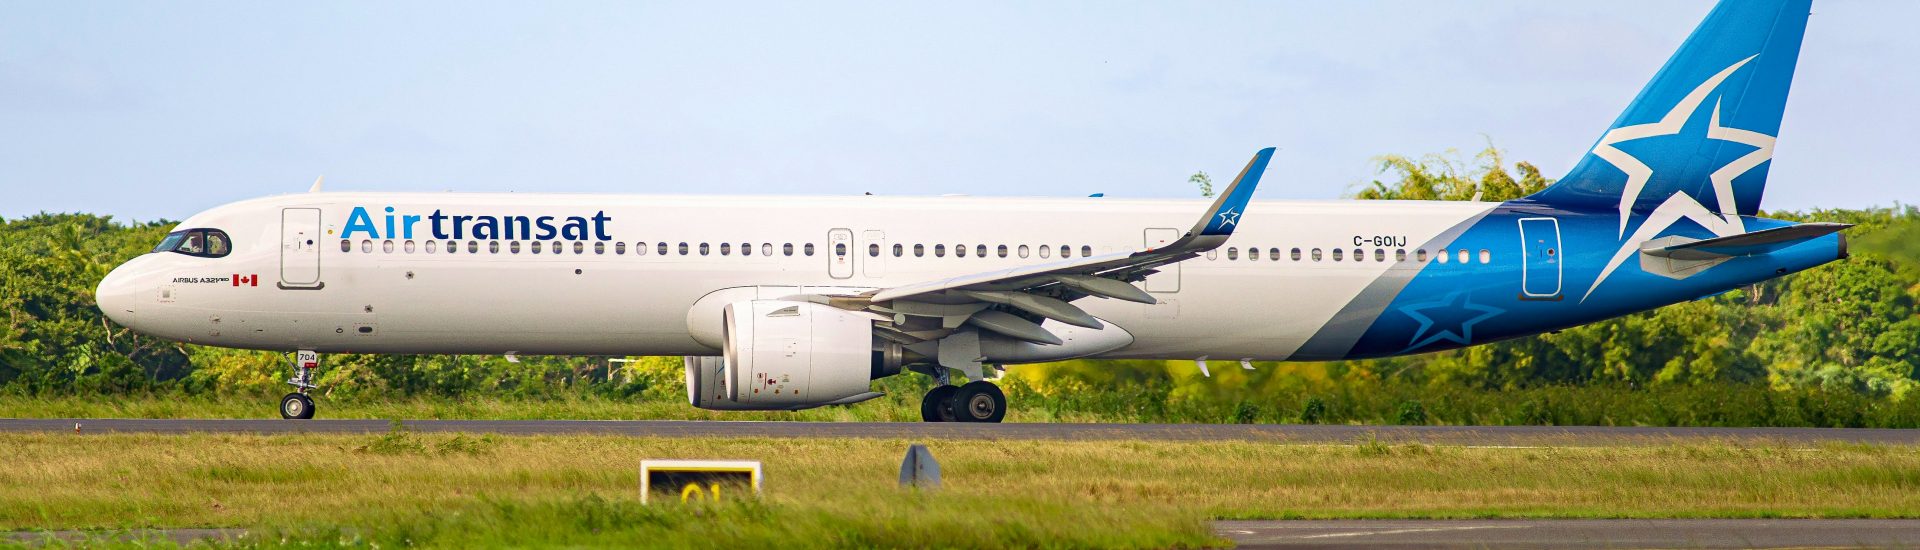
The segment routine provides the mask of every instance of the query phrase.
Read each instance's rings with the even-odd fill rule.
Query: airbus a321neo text
[[[874,399],[870,381],[912,370],[938,380],[921,407],[927,421],[998,422],[1007,410],[1006,397],[986,376],[1005,365],[1087,358],[1315,361],[1424,353],[1531,335],[1708,296],[1847,257],[1842,224],[1787,222],[1757,217],[1811,0],[1724,1],[1714,9],[1568,174],[1532,196],[1504,202],[1252,200],[1273,150],[1261,150],[1213,201],[1079,198],[654,196],[561,194],[311,192],[241,201],[192,215],[151,251],[114,269],[97,288],[97,303],[114,322],[147,334],[188,343],[292,353],[292,392],[280,404],[287,419],[313,416],[314,371],[323,353],[684,355],[688,399],[694,407],[725,410],[793,410]],[[956,371],[972,382],[950,385]]]

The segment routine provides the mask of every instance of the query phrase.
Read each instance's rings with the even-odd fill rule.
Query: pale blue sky
[[[1534,161],[1553,177],[1570,167],[1711,6],[1708,1],[1499,2],[1470,2],[688,3],[260,2],[13,2],[0,7],[0,218],[45,211],[89,211],[134,219],[181,218],[219,203],[302,190],[323,173],[331,190],[575,191],[652,193],[901,194],[1192,196],[1186,177],[1197,169],[1229,177],[1261,146],[1279,146],[1260,198],[1334,198],[1372,177],[1372,155],[1477,149],[1489,135],[1514,159]],[[1763,206],[1767,208],[1856,207],[1920,201],[1904,163],[1913,159],[1920,38],[1909,28],[1920,16],[1917,2],[1816,2]]]

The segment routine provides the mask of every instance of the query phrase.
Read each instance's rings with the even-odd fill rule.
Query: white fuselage
[[[1201,200],[1163,200],[934,197],[733,197],[560,194],[310,193],[237,202],[189,218],[180,228],[217,228],[231,234],[233,253],[217,259],[156,252],[130,262],[101,287],[101,304],[116,320],[147,333],[203,344],[275,350],[309,349],[328,352],[505,354],[714,355],[720,350],[695,336],[723,303],[701,299],[729,288],[734,295],[773,297],[819,287],[854,290],[884,288],[1018,266],[1059,261],[1063,247],[1071,257],[1141,249],[1178,237],[1208,205]],[[1393,260],[1397,252],[1418,250],[1448,230],[1496,208],[1496,203],[1452,202],[1252,202],[1230,243],[1201,258],[1168,266],[1140,284],[1162,302],[1153,306],[1091,297],[1075,304],[1131,333],[1133,342],[1102,357],[1288,359],[1362,291],[1390,269],[1444,269],[1453,264]],[[515,239],[476,238],[469,219],[454,239],[451,216],[604,218],[598,226],[543,242],[516,230]],[[1517,240],[1512,249],[1492,250],[1485,270],[1522,261]],[[1313,249],[1344,252],[1346,261],[1313,261]],[[345,240],[356,206],[371,215]],[[427,216],[442,211],[439,239]],[[310,213],[318,220],[317,229],[301,225]]]

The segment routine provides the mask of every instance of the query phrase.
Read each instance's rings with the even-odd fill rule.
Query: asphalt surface
[[[1541,549],[1630,548],[1905,548],[1920,546],[1920,520],[1702,520],[1303,520],[1214,522],[1215,533],[1234,541],[1241,548],[1352,548],[1537,548]],[[238,540],[247,533],[242,529],[167,529],[114,532],[61,531],[9,533],[13,542],[29,544],[86,544],[107,541],[149,541],[158,538],[186,546],[201,541]]]
[[[1920,520],[1752,520],[1706,519],[1702,520],[1336,520],[1314,521],[1223,521],[1214,523],[1215,532],[1236,542],[1240,548],[1729,548],[1911,548],[1920,545]]]
[[[1496,446],[1661,444],[1708,441],[1789,443],[1794,444],[1853,443],[1920,445],[1920,430],[1792,428],[1666,428],[1632,427],[1253,425],[1202,424],[1091,424],[841,423],[817,422],[482,420],[405,420],[407,430],[422,432],[458,432],[512,435],[549,434],[593,434],[668,437],[730,437],[1114,440],[1240,440],[1291,443],[1349,443],[1370,440],[1392,443]],[[356,434],[387,432],[391,425],[388,420],[171,419],[0,419],[0,432],[74,432],[85,434],[114,433],[249,433],[272,434],[313,433]]]

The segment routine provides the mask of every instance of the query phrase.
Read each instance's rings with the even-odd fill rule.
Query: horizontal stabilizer
[[[1706,260],[1763,254],[1782,249],[1849,228],[1851,224],[1817,222],[1793,225],[1704,240],[1681,242],[1674,242],[1674,238],[1660,239],[1643,244],[1640,251],[1646,255],[1681,260]]]

